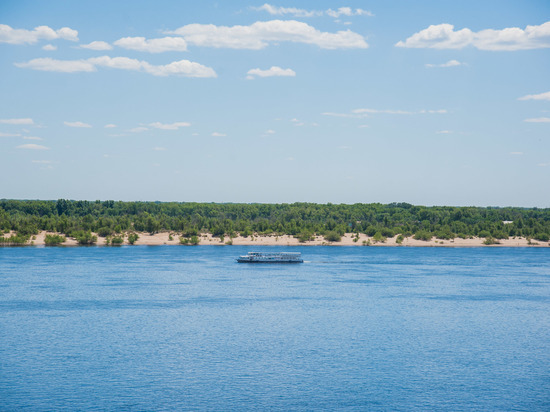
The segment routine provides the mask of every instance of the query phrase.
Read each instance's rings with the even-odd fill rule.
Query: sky
[[[0,0],[0,12],[0,198],[203,202],[290,203],[294,202],[339,203],[405,202],[425,205],[550,207],[550,4],[548,0],[423,1],[395,0],[359,1],[130,1],[51,1]]]

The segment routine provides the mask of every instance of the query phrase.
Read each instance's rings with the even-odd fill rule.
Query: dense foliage
[[[520,236],[547,241],[550,235],[550,209],[531,208],[433,207],[415,206],[407,203],[377,204],[319,204],[305,203],[283,204],[182,203],[168,202],[76,201],[62,199],[55,201],[19,200],[0,200],[0,231],[15,231],[19,237],[12,242],[37,233],[42,230],[60,233],[76,238],[83,244],[93,244],[96,240],[92,232],[104,237],[129,232],[149,232],[170,231],[180,233],[185,239],[203,233],[210,233],[215,236],[225,236],[263,234],[289,234],[305,240],[311,238],[314,234],[334,238],[345,233],[363,233],[384,238],[400,234],[427,240],[433,237],[441,239],[476,236],[497,239]]]

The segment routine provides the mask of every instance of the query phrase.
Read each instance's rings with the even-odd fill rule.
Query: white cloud
[[[366,108],[362,109],[356,109],[351,112],[357,114],[390,114],[403,115],[426,114],[444,114],[448,111],[444,109],[430,110],[409,111],[397,110],[387,110],[369,109]]]
[[[169,124],[164,124],[159,122],[155,122],[150,124],[149,125],[149,126],[155,128],[165,130],[177,130],[182,127],[187,127],[191,126],[191,124],[187,122],[177,122]]]
[[[115,128],[118,127],[114,124],[107,124],[103,127],[106,128]]]
[[[78,41],[78,31],[65,27],[58,30],[55,30],[47,26],[38,26],[32,30],[20,29],[14,29],[7,25],[0,24],[0,43],[19,44],[33,44],[41,40],[48,40],[63,39],[73,41]]]
[[[92,72],[96,71],[96,66],[85,60],[58,60],[50,58],[37,58],[26,62],[18,63],[14,63],[15,66],[21,68],[27,68],[35,70],[46,71],[69,73],[80,72]]]
[[[149,130],[147,127],[140,126],[140,127],[133,128],[129,130],[129,132],[136,133],[140,133]]]
[[[38,150],[49,150],[49,147],[43,146],[44,145],[32,144],[25,144],[15,147],[18,149]]]
[[[526,122],[535,123],[550,123],[550,118],[548,117],[541,117],[539,118],[531,118],[523,120]]]
[[[269,129],[264,132],[266,134],[274,134],[276,133],[275,130]]]
[[[396,45],[397,47],[418,48],[453,49],[460,49],[468,46],[472,46],[481,50],[507,51],[524,50],[550,47],[550,21],[537,26],[527,26],[523,29],[515,27],[498,30],[488,29],[474,32],[467,28],[455,31],[453,25],[449,24],[432,25],[411,36],[404,41],[399,41]]]
[[[0,119],[0,123],[5,124],[19,125],[26,124],[34,124],[34,122],[32,119],[28,118],[20,118],[16,119]]]
[[[281,77],[279,76],[288,77],[295,77],[296,73],[291,69],[283,69],[277,66],[272,66],[271,68],[266,70],[262,70],[258,68],[249,70],[247,73],[247,79],[254,79],[256,76],[261,77],[275,77],[273,76]]]
[[[325,116],[335,117],[350,118],[362,118],[367,117],[367,114],[359,114],[343,113],[327,112],[323,112],[322,115]]]
[[[64,125],[71,127],[80,128],[89,128],[93,127],[89,124],[85,123],[79,121],[71,122],[64,121]]]
[[[211,135],[214,137],[225,137],[226,135],[227,134],[217,132],[213,132]]]
[[[341,7],[336,11],[329,9],[325,11],[317,10],[310,10],[300,9],[292,7],[288,8],[284,7],[277,7],[266,3],[260,7],[250,7],[254,10],[261,11],[265,11],[272,15],[291,15],[295,17],[315,17],[325,15],[337,18],[342,15],[349,16],[359,16],[363,15],[368,16],[374,16],[370,11],[359,9],[354,10],[349,7]]]
[[[40,137],[34,136],[24,136],[23,139],[26,140],[38,140],[36,141],[44,140]]]
[[[163,147],[154,147],[153,150],[156,151],[166,151],[167,149]]]
[[[256,22],[248,26],[218,26],[211,24],[190,24],[179,28],[174,31],[166,33],[182,36],[189,44],[206,47],[242,49],[252,49],[257,50],[265,48],[271,43],[285,41],[299,43],[312,44],[325,49],[367,48],[368,44],[362,36],[349,30],[334,33],[322,32],[305,23],[293,20],[284,21],[280,20],[272,20],[263,22]]]
[[[125,37],[127,38],[122,38],[114,42],[115,45],[126,49],[154,53],[158,53],[170,51],[187,51],[187,43],[182,37],[168,37],[153,39],[147,39],[143,37]]]
[[[48,51],[53,51],[57,50],[57,46],[55,46],[51,44],[47,44],[42,47],[43,50]]]
[[[450,134],[453,132],[449,130],[441,130],[436,132],[438,134]]]
[[[546,92],[534,95],[527,95],[519,98],[518,100],[546,100],[550,101],[550,91],[548,92]]]
[[[345,16],[349,17],[354,16],[362,16],[360,15],[369,16],[373,16],[373,14],[369,11],[368,11],[361,9],[357,9],[353,10],[352,8],[348,7],[341,7],[336,10],[336,11],[329,9],[325,13],[330,16],[335,18],[339,18],[341,16]]]
[[[92,41],[92,42],[88,44],[84,44],[79,46],[81,48],[98,51],[112,50],[113,48],[109,43],[102,41]]]
[[[441,68],[454,67],[464,65],[464,63],[462,63],[456,60],[449,60],[448,62],[441,64],[425,64],[426,67],[431,68]]]
[[[153,65],[147,62],[125,57],[116,57],[102,56],[83,60],[57,60],[49,58],[39,58],[28,61],[30,62],[15,63],[16,66],[22,68],[29,68],[35,70],[59,72],[71,73],[78,72],[95,72],[98,66],[126,70],[140,71],[157,76],[163,76],[176,75],[186,77],[218,77],[212,68],[193,62],[186,60],[177,61],[164,65]]]
[[[6,133],[0,132],[0,137],[17,137],[21,136],[21,134],[15,133]]]

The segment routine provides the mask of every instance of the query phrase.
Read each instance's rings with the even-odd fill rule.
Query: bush
[[[402,243],[404,239],[403,235],[401,234],[397,236],[396,241],[397,244],[402,244]]]
[[[327,231],[324,236],[325,240],[329,241],[330,242],[339,242],[341,241],[341,237],[337,232],[333,231]]]
[[[437,231],[435,234],[437,239],[449,240],[454,239],[455,235],[452,233],[448,231]]]
[[[491,237],[491,236],[490,232],[486,230],[483,230],[478,233],[478,237],[481,237],[486,238]]]
[[[185,245],[190,245],[194,246],[199,244],[200,242],[199,238],[196,236],[191,236],[191,238],[188,238],[180,237],[180,244]]]
[[[128,234],[128,240],[129,244],[133,245],[139,238],[139,235],[135,233],[132,233]]]
[[[546,233],[536,233],[533,237],[534,239],[545,242],[550,240],[550,236]]]
[[[430,241],[432,237],[432,233],[429,232],[425,230],[420,230],[416,232],[413,239],[425,241]]]
[[[307,231],[305,231],[295,236],[299,241],[301,243],[314,240],[314,237],[312,233]]]
[[[119,236],[116,236],[111,239],[111,245],[122,245],[123,241],[124,241],[123,237]]]
[[[54,246],[59,245],[65,242],[66,241],[66,237],[62,235],[58,235],[54,234],[55,235],[49,235],[49,234],[45,236],[45,245],[48,246]]]
[[[89,245],[93,244],[97,242],[97,236],[93,235],[92,235],[91,231],[76,231],[72,233],[72,237],[75,238],[80,245]]]
[[[101,237],[105,237],[104,238],[113,234],[113,232],[111,228],[107,227],[102,227],[97,230],[97,234]]]
[[[486,245],[500,244],[500,242],[492,237],[490,236],[489,236],[484,240],[483,244]]]
[[[376,232],[372,238],[372,240],[376,243],[381,242],[379,243],[383,243],[386,241],[386,237],[383,236],[381,232]]]

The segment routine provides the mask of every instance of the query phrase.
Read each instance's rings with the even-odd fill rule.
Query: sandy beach
[[[252,236],[244,237],[238,236],[231,239],[227,236],[222,240],[209,234],[199,235],[200,245],[222,246],[227,245],[262,246],[365,246],[388,247],[406,246],[421,247],[539,247],[550,247],[550,243],[527,239],[522,237],[497,240],[500,244],[490,245],[484,245],[484,238],[441,240],[433,238],[429,241],[416,240],[411,237],[405,238],[401,244],[396,243],[396,237],[388,238],[383,242],[376,242],[370,237],[362,233],[355,242],[355,234],[348,233],[343,236],[341,242],[329,242],[319,235],[311,241],[301,243],[298,239],[288,235],[278,236]],[[145,233],[138,233],[139,238],[134,245],[180,245],[179,235],[175,233],[162,232],[152,235]],[[29,241],[28,245],[42,246],[46,235],[50,232],[41,232]],[[76,240],[69,238],[62,245],[67,246],[77,246]],[[99,237],[95,245],[105,246],[105,238]],[[126,235],[123,244],[128,244]],[[11,235],[6,233],[5,238]]]

